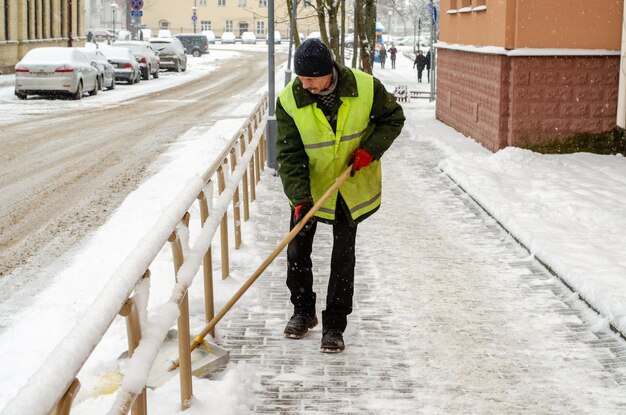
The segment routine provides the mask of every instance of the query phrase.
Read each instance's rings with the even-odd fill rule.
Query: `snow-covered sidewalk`
[[[261,277],[254,291],[218,329],[219,342],[231,352],[231,360],[256,373],[252,413],[349,414],[465,413],[488,414],[519,413],[621,413],[626,403],[626,348],[622,340],[603,327],[602,322],[521,247],[436,167],[443,153],[424,140],[419,130],[410,126],[385,156],[383,208],[358,228],[354,311],[345,334],[347,350],[338,356],[320,354],[321,328],[316,328],[303,340],[284,339],[281,332],[292,310],[284,283],[286,266],[284,254]],[[256,246],[265,252],[278,243],[288,226],[287,208],[278,178],[266,174],[253,222],[258,234]],[[319,225],[314,250],[315,288],[318,294],[318,313],[324,308],[332,237],[330,227]],[[427,105],[417,104],[411,111],[430,111]]]

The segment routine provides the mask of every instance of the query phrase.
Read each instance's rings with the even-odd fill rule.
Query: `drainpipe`
[[[621,52],[621,58],[619,79],[617,113],[617,118],[616,122],[618,127],[622,128],[626,128],[626,73],[625,75],[626,67],[626,62],[625,64],[626,55],[626,1],[624,1],[624,7],[622,21],[622,29]]]

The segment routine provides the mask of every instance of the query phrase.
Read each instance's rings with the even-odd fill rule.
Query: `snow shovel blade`
[[[178,359],[179,353],[178,339],[177,330],[172,329],[168,334],[159,351],[149,374],[146,386],[149,388],[154,389],[164,384],[174,376],[178,376],[178,371],[169,371],[168,368],[174,360]],[[210,342],[206,342],[207,349],[203,345],[199,347],[191,353],[192,375],[199,378],[207,377],[212,373],[224,367],[229,362],[229,355],[228,351]]]

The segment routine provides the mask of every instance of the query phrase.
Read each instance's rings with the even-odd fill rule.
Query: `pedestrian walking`
[[[344,348],[343,333],[347,325],[347,316],[351,313],[354,288],[355,247],[357,224],[376,212],[381,202],[381,158],[401,131],[405,120],[401,107],[378,79],[356,69],[346,67],[334,62],[328,47],[318,39],[308,39],[301,44],[294,54],[294,70],[297,76],[286,86],[277,99],[276,116],[278,126],[276,148],[280,175],[285,193],[291,206],[290,225],[291,230],[303,218],[342,172],[351,164],[353,174],[335,191],[289,244],[287,250],[287,283],[294,312],[284,330],[285,337],[300,339],[318,324],[311,257],[314,236],[319,222],[332,225],[333,237],[330,272],[326,296],[325,308],[322,312],[322,332],[321,351],[326,353],[341,352]]]
[[[418,50],[418,53],[415,59],[413,64],[413,68],[417,68],[417,72],[418,82],[422,83],[422,74],[426,66],[430,66],[428,61],[424,55],[422,50]]]
[[[428,83],[430,83],[431,65],[431,53],[429,49],[425,56],[427,60],[426,68],[427,72],[428,79]]]
[[[381,68],[384,68],[385,66],[386,59],[387,55],[387,52],[385,48],[384,44],[381,44],[379,50],[379,59],[381,64]]]
[[[395,43],[391,43],[391,47],[388,52],[389,52],[390,59],[391,61],[392,69],[395,69],[395,65],[397,53],[397,49],[394,44]]]

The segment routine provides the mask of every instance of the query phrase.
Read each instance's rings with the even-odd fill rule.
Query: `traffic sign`
[[[139,17],[143,16],[143,11],[139,10],[131,10],[131,16],[135,17]]]
[[[196,22],[197,21],[197,17],[196,15],[192,15],[192,18],[191,18],[193,22]]]
[[[138,11],[142,9],[144,4],[143,0],[130,0],[130,6],[132,10]]]

